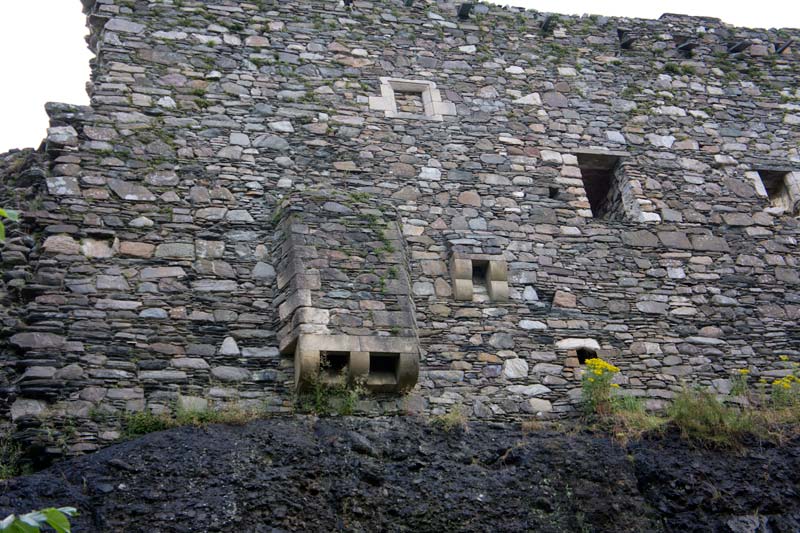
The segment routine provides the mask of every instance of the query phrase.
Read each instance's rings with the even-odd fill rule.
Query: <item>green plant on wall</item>
[[[5,242],[5,226],[2,220],[6,219],[17,222],[19,218],[19,212],[11,210],[0,208],[0,242]]]

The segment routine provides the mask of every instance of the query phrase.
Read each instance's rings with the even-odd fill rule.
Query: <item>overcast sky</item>
[[[85,21],[79,0],[0,0],[0,154],[12,148],[37,147],[46,133],[47,121],[43,106],[46,101],[88,104],[84,83],[89,79],[89,54],[84,41]],[[540,11],[579,14],[587,13],[648,18],[657,18],[664,12],[681,13],[718,17],[730,24],[753,27],[800,27],[800,3],[796,0],[749,2],[730,0],[641,0],[637,1],[611,0],[600,1],[574,0],[507,0],[494,3],[519,5]]]

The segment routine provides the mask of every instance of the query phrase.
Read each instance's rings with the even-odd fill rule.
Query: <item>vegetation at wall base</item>
[[[754,391],[749,382],[750,370],[738,369],[731,378],[731,396],[724,398],[705,388],[685,387],[675,397],[667,409],[660,413],[647,412],[644,399],[624,394],[619,386],[611,382],[618,369],[602,359],[589,359],[582,377],[582,394],[584,411],[590,424],[595,424],[610,432],[618,439],[625,442],[672,429],[678,431],[683,439],[694,445],[725,449],[741,448],[753,440],[763,440],[781,444],[800,434],[800,382],[798,364],[791,363],[791,374],[776,379],[770,384],[763,378]],[[781,361],[788,362],[788,357],[781,355]]]

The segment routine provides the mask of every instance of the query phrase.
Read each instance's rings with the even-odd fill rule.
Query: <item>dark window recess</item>
[[[487,278],[489,264],[489,260],[478,260],[472,259],[472,274],[473,290],[480,289],[487,290],[488,285]]]
[[[597,356],[596,351],[586,348],[578,348],[577,351],[577,356],[580,364],[585,364],[588,359],[596,358]]]
[[[408,113],[418,115],[425,115],[425,110],[422,92],[409,92],[397,91],[395,88],[395,100],[398,112],[403,113]]]
[[[400,359],[399,354],[383,353],[370,353],[369,359],[370,363],[367,385],[393,385],[397,384],[397,377]]]
[[[557,199],[559,195],[560,191],[558,187],[549,187],[549,198],[552,199]]]
[[[791,208],[791,203],[788,199],[788,192],[785,180],[787,173],[786,171],[772,170],[758,170],[758,174],[767,193],[770,201],[774,206],[787,208]]]
[[[349,363],[350,356],[349,352],[322,352],[320,355],[320,368],[324,379],[329,380],[337,380],[345,377]]]
[[[619,161],[619,157],[615,156],[588,154],[578,154],[578,161],[584,186],[591,209],[594,218],[606,219],[613,218],[621,218],[622,202],[620,190],[615,174]]]

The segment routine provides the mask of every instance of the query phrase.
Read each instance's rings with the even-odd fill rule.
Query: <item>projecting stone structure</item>
[[[4,338],[0,374],[0,412],[29,442],[47,437],[75,454],[117,439],[120,413],[230,404],[263,406],[272,412],[292,412],[295,390],[317,380],[364,383],[370,393],[359,406],[361,413],[440,412],[461,405],[472,417],[501,420],[569,414],[578,402],[581,361],[596,354],[620,366],[619,389],[659,407],[687,382],[728,394],[733,370],[747,367],[755,378],[785,375],[791,367],[777,356],[800,358],[799,194],[800,189],[800,31],[735,29],[714,19],[665,14],[658,20],[552,16],[483,5],[390,1],[300,1],[84,0],[94,59],[89,108],[50,103],[51,128],[40,152],[5,155],[3,206],[25,208],[24,224],[13,225],[2,253]]]

